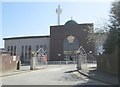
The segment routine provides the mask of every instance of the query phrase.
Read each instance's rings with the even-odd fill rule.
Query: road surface
[[[79,78],[76,74],[78,74],[77,70],[76,72],[75,69],[76,71],[76,67],[73,63],[73,66],[72,64],[70,65],[48,65],[47,68],[39,70],[31,71],[18,74],[9,76],[2,77],[2,85],[90,85],[88,84],[92,85],[90,84],[96,85],[94,84],[101,85],[106,85],[103,83],[99,82],[92,80],[91,80],[86,77],[82,75],[81,74]],[[73,71],[75,72],[72,72]]]

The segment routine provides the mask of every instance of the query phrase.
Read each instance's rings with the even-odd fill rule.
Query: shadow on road
[[[79,70],[72,70],[64,72],[65,73],[70,73],[78,71]]]
[[[109,87],[118,87],[118,76],[114,75],[104,72],[100,71],[96,69],[92,70],[88,70],[90,71],[86,74],[80,71],[78,71],[79,73],[89,78],[91,78],[86,82],[88,83],[81,83],[84,85],[89,84],[93,84],[92,80],[94,80],[101,83],[105,84],[105,87],[107,85]],[[95,85],[97,85],[96,83]],[[92,68],[92,67],[91,66],[91,68]],[[94,68],[94,67],[93,66],[93,68]]]

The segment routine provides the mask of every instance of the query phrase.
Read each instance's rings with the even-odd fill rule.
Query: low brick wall
[[[118,75],[118,54],[111,54],[109,55],[103,54],[101,55],[100,55],[96,57],[97,59],[97,69],[103,71],[113,74]]]
[[[12,57],[14,56],[9,56],[11,55],[7,53],[4,53],[0,54],[0,71],[5,72],[13,70],[17,70],[18,62],[20,59],[20,58],[21,57],[17,56]]]

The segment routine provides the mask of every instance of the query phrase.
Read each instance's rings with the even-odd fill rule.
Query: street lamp
[[[61,55],[62,54],[58,54],[59,59]],[[60,66],[61,64],[61,58],[60,60]]]
[[[92,51],[89,51],[90,54],[92,54]]]

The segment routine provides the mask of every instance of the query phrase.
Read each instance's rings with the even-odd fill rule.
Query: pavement
[[[78,70],[79,73],[91,79],[105,83],[111,85],[118,85],[119,81],[118,83],[118,76],[114,75],[104,72],[97,70],[97,68],[93,66],[94,67],[89,66],[91,67],[87,67],[87,69],[83,70]],[[93,63],[93,65],[94,65],[94,64]],[[120,84],[119,83],[119,85],[120,85]]]
[[[30,70],[24,70],[26,71],[22,70],[12,70],[14,71],[9,71],[1,73],[0,72],[0,77],[4,77],[14,75],[23,73],[30,72]]]
[[[43,69],[45,69],[40,67],[39,69],[36,68],[35,70],[30,70],[30,66],[28,65],[22,65],[20,69],[21,70],[12,70],[5,72],[0,72],[0,77],[4,77],[18,74],[30,72],[38,70]]]

